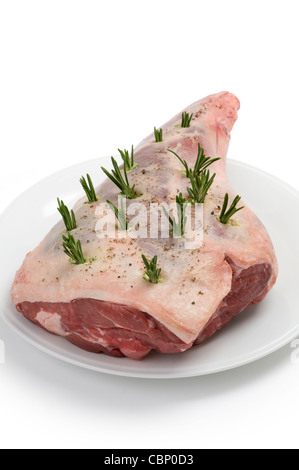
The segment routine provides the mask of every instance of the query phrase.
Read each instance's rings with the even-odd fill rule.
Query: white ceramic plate
[[[0,280],[0,309],[3,318],[17,333],[34,346],[55,357],[73,364],[98,371],[117,375],[148,378],[172,378],[196,376],[213,373],[240,366],[258,359],[284,346],[299,334],[298,262],[299,258],[299,194],[283,182],[257,169],[230,159],[227,164],[228,176],[232,185],[262,220],[269,232],[276,250],[280,269],[279,277],[277,283],[266,299],[257,306],[251,307],[237,317],[226,327],[205,343],[181,354],[167,355],[152,353],[142,361],[136,361],[125,358],[115,358],[86,352],[74,346],[64,339],[50,334],[26,320],[15,309],[10,299],[10,290],[16,271],[20,266],[27,252],[34,248],[59,219],[56,200],[57,195],[70,205],[83,195],[78,180],[83,174],[90,173],[95,183],[100,183],[103,176],[99,166],[110,167],[110,157],[105,159],[89,161],[62,171],[36,184],[15,200],[0,217]]]

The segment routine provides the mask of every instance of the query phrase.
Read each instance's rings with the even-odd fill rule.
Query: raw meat
[[[221,92],[196,102],[184,110],[193,115],[190,127],[180,128],[182,112],[163,126],[163,142],[156,143],[152,133],[135,149],[135,157],[138,167],[129,174],[129,178],[136,186],[136,191],[142,195],[137,199],[148,207],[150,203],[172,203],[179,192],[188,197],[187,188],[191,184],[182,171],[183,167],[177,158],[166,149],[173,149],[193,168],[197,155],[199,141],[207,156],[222,158],[209,168],[216,176],[203,206],[204,218],[203,245],[197,249],[186,249],[182,239],[119,238],[99,238],[96,229],[98,221],[97,208],[107,198],[117,205],[118,189],[108,178],[98,189],[99,202],[89,204],[79,201],[74,209],[79,227],[72,232],[76,240],[80,238],[85,256],[96,260],[84,265],[70,264],[62,248],[62,234],[66,232],[63,222],[59,222],[36,249],[28,255],[16,276],[12,291],[12,299],[17,308],[26,318],[50,332],[64,337],[76,345],[89,351],[141,359],[153,349],[163,353],[174,353],[184,351],[208,338],[249,305],[260,302],[274,285],[278,271],[276,256],[270,238],[260,220],[246,207],[234,215],[232,224],[221,224],[216,217],[226,192],[231,202],[236,194],[227,181],[225,170],[225,160],[230,138],[230,132],[237,117],[239,102],[235,96],[227,92]],[[162,283],[152,284],[143,279],[144,269],[141,253],[150,259],[156,254],[162,271]],[[127,209],[138,200],[127,201]]]

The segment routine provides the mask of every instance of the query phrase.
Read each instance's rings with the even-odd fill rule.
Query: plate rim
[[[176,379],[207,376],[236,369],[258,361],[270,355],[286,346],[299,335],[299,325],[296,327],[281,339],[273,342],[271,348],[262,347],[257,351],[255,351],[256,355],[252,354],[235,364],[229,364],[207,371],[197,372],[193,371],[187,372],[169,372],[161,374],[146,372],[140,372],[116,370],[109,368],[109,369],[99,366],[94,366],[90,364],[84,364],[78,360],[72,359],[65,356],[63,357],[59,353],[36,341],[31,339],[22,331],[15,326],[0,309],[0,315],[4,322],[20,337],[27,343],[50,356],[67,363],[89,370],[114,376],[131,378],[146,379],[157,379],[161,380]],[[123,358],[116,358],[121,360]],[[39,327],[35,325],[31,325],[34,326]]]
[[[268,345],[260,348],[251,353],[241,357],[238,361],[233,364],[224,362],[222,366],[214,367],[207,371],[196,371],[192,369],[189,371],[172,371],[158,373],[139,371],[118,370],[110,367],[106,368],[102,365],[94,366],[81,361],[62,354],[50,348],[50,345],[44,344],[43,337],[39,341],[30,337],[17,326],[14,322],[14,316],[10,319],[5,311],[0,301],[0,315],[4,322],[20,337],[29,344],[52,357],[79,367],[94,371],[111,375],[144,379],[167,379],[186,378],[209,375],[235,369],[259,360],[267,356],[284,347],[299,335],[299,323],[288,332]],[[7,207],[0,213],[0,219],[6,216],[12,206],[29,191],[42,184],[46,181],[49,182],[59,176],[61,176],[66,172],[80,167],[85,164],[92,164],[109,157],[103,156],[63,168],[43,178],[27,188],[11,201]],[[262,169],[241,161],[229,158],[227,161],[234,166],[248,168],[261,174],[275,182],[283,187],[299,200],[299,192],[286,182]]]

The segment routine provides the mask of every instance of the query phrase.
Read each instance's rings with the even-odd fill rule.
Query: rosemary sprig
[[[161,268],[157,268],[157,256],[156,254],[150,262],[149,262],[146,257],[142,254],[142,259],[145,265],[146,269],[145,273],[143,277],[148,281],[154,284],[158,284],[161,273]]]
[[[205,156],[204,150],[201,146],[199,142],[198,143],[198,152],[196,162],[194,167],[193,174],[198,174],[207,169],[210,165],[219,160],[220,160],[220,157],[213,158]]]
[[[73,264],[77,264],[77,265],[86,263],[86,260],[83,254],[80,239],[76,242],[73,235],[68,233],[68,237],[62,235],[64,252],[69,256],[70,260]]]
[[[209,170],[203,170],[200,174],[192,175],[190,176],[190,180],[192,188],[187,188],[188,193],[191,199],[192,204],[200,203],[204,203],[207,193],[213,182],[216,175],[215,172],[210,179],[210,174]]]
[[[129,226],[129,225],[126,218],[126,211],[125,211],[123,198],[121,198],[121,206],[119,210],[110,200],[106,200],[106,201],[109,206],[113,211],[115,215],[118,220],[119,224],[118,225],[119,230],[128,230]]]
[[[87,180],[86,182],[86,178],[82,176],[80,180],[80,182],[85,192],[88,199],[88,202],[91,203],[98,201],[93,183],[89,174],[87,174]]]
[[[129,151],[125,149],[126,150],[122,150],[118,149],[119,152],[124,162],[127,171],[131,171],[137,168],[137,165],[134,161],[134,148],[132,144],[131,151],[131,155],[129,155]]]
[[[182,116],[181,127],[184,128],[190,127],[191,120],[193,116],[193,112],[190,116],[185,110],[182,114]]]
[[[227,210],[229,195],[228,197],[228,193],[225,194],[225,195],[223,204],[221,212],[218,218],[219,221],[223,224],[227,224],[230,218],[237,212],[244,208],[245,206],[240,207],[236,209],[236,206],[241,199],[242,198],[238,195],[236,196],[228,210]]]
[[[124,176],[123,176],[119,167],[116,161],[112,156],[111,158],[112,163],[114,169],[109,172],[104,168],[102,167],[101,166],[102,170],[111,181],[121,190],[121,194],[125,196],[126,198],[130,199],[134,199],[138,197],[138,195],[135,190],[135,186],[134,184],[131,188],[128,178],[127,174],[126,165],[124,165]]]
[[[189,179],[192,174],[194,176],[199,174],[201,172],[208,168],[211,164],[219,160],[220,160],[220,157],[216,158],[206,157],[204,151],[199,142],[198,143],[198,152],[196,162],[194,168],[189,168],[188,163],[180,157],[177,153],[170,149],[166,149],[175,155],[180,161],[184,167],[186,171],[186,175]]]
[[[64,204],[65,203],[58,198],[57,197],[58,205],[58,210],[61,215],[63,220],[65,224],[66,230],[69,232],[77,228],[77,225],[75,215],[73,210],[69,211],[68,207]]]
[[[156,142],[162,142],[163,140],[163,130],[161,127],[159,130],[154,127],[154,133]]]
[[[183,196],[181,192],[178,197],[177,195],[176,198],[176,202],[178,214],[178,220],[175,219],[171,217],[163,205],[163,208],[164,212],[169,221],[172,226],[173,230],[173,234],[174,238],[179,238],[183,236],[185,232],[186,222],[187,224],[187,218],[185,215],[185,208],[186,200]]]

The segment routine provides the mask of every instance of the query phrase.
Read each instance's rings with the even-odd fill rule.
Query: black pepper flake
[[[194,302],[193,300],[192,305],[195,305],[195,301]]]

